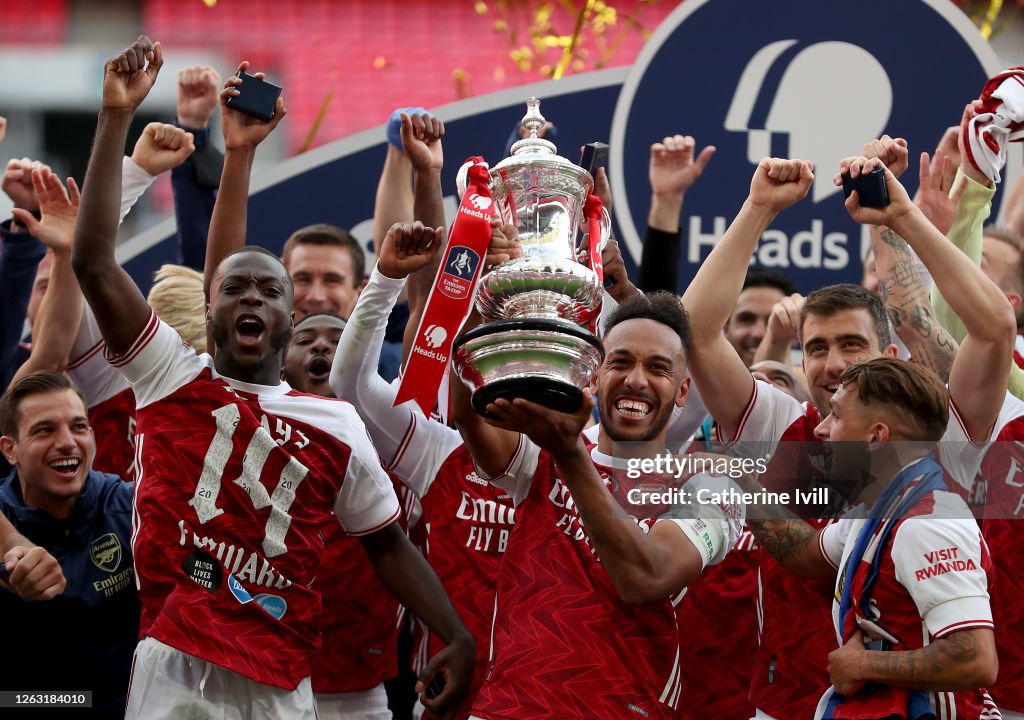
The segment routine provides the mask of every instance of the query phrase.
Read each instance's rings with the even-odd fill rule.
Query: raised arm
[[[750,194],[722,239],[703,263],[684,295],[683,302],[689,316],[692,337],[688,359],[688,367],[711,414],[718,423],[726,438],[734,438],[754,389],[754,381],[742,360],[721,332],[738,299],[749,263],[761,235],[779,212],[803,198],[813,182],[812,166],[809,162],[766,158],[760,162],[751,181]]]
[[[695,159],[695,140],[690,136],[675,135],[653,144],[650,149],[649,178],[651,189],[651,203],[648,216],[648,224],[639,269],[637,286],[645,293],[663,289],[676,294],[680,246],[680,216],[686,192],[701,175],[715,150],[714,146],[707,146]]]
[[[0,225],[0,339],[0,388],[6,388],[9,381],[17,369],[18,349],[39,266],[46,253],[46,247],[25,230],[17,220],[13,218]],[[32,161],[27,159],[12,159],[8,163],[0,181],[0,189],[14,202],[14,207],[26,209],[31,212],[38,210],[38,201],[31,183]]]
[[[176,112],[178,128],[193,135],[196,150],[186,161],[172,170],[171,181],[178,237],[179,263],[201,272],[204,261],[210,222],[224,159],[222,153],[210,143],[210,119],[219,106],[220,76],[214,68],[207,66],[194,66],[179,71]]]
[[[14,209],[15,217],[28,228],[29,232],[45,244],[52,254],[51,275],[46,293],[40,304],[33,328],[33,350],[29,358],[16,372],[11,384],[30,373],[42,370],[63,371],[67,364],[82,315],[83,296],[71,266],[71,253],[80,199],[79,189],[73,178],[68,178],[69,195],[58,177],[50,169],[36,169],[32,174],[34,188],[40,204],[41,220],[24,210]]]
[[[142,330],[150,314],[150,309],[134,281],[115,259],[115,247],[121,198],[122,156],[128,130],[135,111],[152,88],[163,62],[160,45],[141,35],[131,46],[104,65],[103,100],[97,123],[97,129],[86,175],[72,253],[73,268],[86,299],[92,308],[110,352],[117,354],[126,352]]]
[[[222,129],[224,137],[225,156],[219,191],[212,215],[204,265],[204,292],[209,299],[212,278],[217,268],[225,257],[246,244],[248,199],[251,173],[257,147],[279,123],[286,113],[283,97],[278,98],[273,117],[268,123],[228,107],[227,100],[240,94],[238,88],[241,84],[240,73],[248,71],[249,61],[242,61],[236,74],[228,79],[220,96]],[[208,347],[212,351],[214,346],[208,337]],[[263,79],[264,73],[255,73],[256,77]]]
[[[873,225],[870,229],[880,296],[885,306],[892,327],[906,347],[915,362],[936,372],[943,380],[947,380],[956,350],[956,345],[934,317],[929,297],[931,279],[913,251],[892,228]],[[940,223],[947,219],[949,198],[945,194],[953,173],[943,155],[937,155],[935,166],[929,162],[927,154],[923,154],[917,202],[930,220]],[[861,156],[880,159],[898,180],[909,164],[909,151],[905,139],[885,136],[865,144]]]
[[[906,191],[889,170],[884,169],[890,204],[882,209],[860,207],[858,194],[853,192],[845,205],[856,222],[887,226],[905,239],[925,264],[933,279],[967,329],[967,334],[958,351],[949,375],[950,396],[970,437],[975,440],[984,440],[1003,403],[1016,331],[1016,324],[1012,309],[1002,293],[966,255],[951,244],[912,202]],[[845,158],[841,164],[841,172],[849,171],[853,178],[884,165],[878,158]],[[837,174],[835,182],[842,182]]]
[[[401,114],[400,134],[404,152],[413,169],[415,190],[413,197],[413,218],[428,227],[445,228],[445,222],[440,175],[443,165],[443,149],[442,140],[445,130],[442,122],[428,114]],[[403,339],[403,365],[415,341],[415,333],[418,327],[432,287],[440,257],[440,253],[432,255],[432,262],[424,264],[408,275],[407,294],[409,306],[409,314]]]
[[[394,471],[396,464],[402,461],[402,467],[430,465],[429,458],[409,458],[403,461],[401,450],[413,423],[429,422],[412,401],[393,406],[398,387],[388,383],[375,371],[384,339],[388,314],[407,276],[425,265],[431,265],[444,237],[443,228],[429,228],[417,223],[396,223],[384,237],[378,248],[378,260],[349,320],[338,346],[331,369],[330,384],[337,397],[351,403],[362,417],[384,467]],[[401,472],[400,479],[414,489],[421,489],[434,477],[409,477],[412,473]]]

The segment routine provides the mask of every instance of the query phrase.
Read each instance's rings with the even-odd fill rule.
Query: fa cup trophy
[[[587,171],[557,154],[554,144],[537,136],[545,121],[536,98],[530,98],[522,125],[530,135],[512,145],[512,155],[491,169],[491,189],[502,220],[516,226],[524,256],[497,265],[481,278],[475,305],[486,321],[454,342],[453,367],[471,391],[473,407],[483,415],[487,405],[499,398],[524,398],[560,411],[573,412],[581,406],[583,389],[590,383],[605,355],[599,338],[585,324],[595,328],[602,301],[601,251],[611,232],[609,216],[594,199],[587,203],[595,182]]]

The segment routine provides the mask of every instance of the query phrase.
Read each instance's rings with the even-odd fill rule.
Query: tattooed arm
[[[747,503],[746,525],[762,547],[789,572],[802,577],[820,577],[835,574],[835,569],[827,561],[821,551],[819,537],[822,532],[780,504]],[[764,488],[753,478],[745,477],[736,481],[745,493],[751,493],[754,498],[766,497]]]
[[[948,381],[950,371],[958,346],[951,336],[936,319],[930,300],[928,290],[922,281],[915,256],[904,239],[888,227],[872,227],[872,233],[880,295],[885,305],[893,328],[909,350],[913,361],[936,372],[944,382]]]
[[[991,686],[995,682],[998,669],[998,662],[993,631],[988,628],[976,628],[952,633],[935,640],[921,649],[909,651],[884,651],[864,650],[861,632],[857,631],[845,645],[830,654],[828,668],[833,684],[839,692],[847,695],[855,693],[868,682],[873,682],[928,691],[954,691],[969,690]]]

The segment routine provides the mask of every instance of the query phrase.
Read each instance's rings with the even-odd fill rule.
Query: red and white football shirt
[[[963,499],[953,492],[942,491],[927,494],[895,526],[883,553],[871,598],[880,625],[898,640],[891,651],[917,650],[938,639],[959,631],[977,628],[994,628],[988,590],[991,565],[988,551],[977,524]],[[836,640],[842,645],[839,603],[848,560],[865,521],[861,507],[860,517],[848,516],[825,528],[818,539],[823,556],[837,571],[832,612]],[[931,701],[937,717],[971,720],[993,717],[994,704],[984,689],[959,692],[932,692]]]
[[[760,622],[749,700],[755,707],[776,719],[812,717],[822,693],[829,687],[827,656],[836,647],[831,625],[831,602],[834,590],[832,578],[802,578],[790,573],[762,549],[757,552],[759,563],[757,614]],[[825,450],[813,433],[821,419],[817,409],[809,403],[802,404],[768,383],[755,380],[755,388],[735,438],[728,443],[745,455],[772,458],[761,482],[768,490],[791,493],[798,488],[805,491],[821,483],[825,475]],[[823,527],[827,521],[814,519],[815,511],[802,513],[814,527]]]
[[[506,489],[516,502],[516,525],[510,537],[498,581],[490,672],[475,701],[471,715],[489,720],[509,718],[676,718],[681,699],[681,649],[674,609],[682,595],[633,607],[623,603],[590,545],[569,489],[562,481],[551,457],[525,438],[505,474],[493,481]],[[591,447],[591,458],[614,494],[626,493],[625,469],[612,470],[616,460]],[[720,562],[738,537],[738,522],[722,528],[728,540],[712,562]],[[656,518],[637,517],[640,527],[648,532]],[[629,509],[654,511],[652,506],[636,505]]]
[[[943,462],[958,467],[960,478],[980,478],[984,488],[985,506],[982,530],[991,553],[995,580],[990,589],[994,619],[997,629],[996,642],[1000,665],[997,681],[990,691],[999,707],[1024,714],[1024,623],[1024,402],[1008,393],[990,436],[990,442],[974,443],[969,440],[959,420],[952,422],[941,445]]]
[[[737,543],[721,563],[706,568],[688,588],[677,609],[680,636],[683,640],[680,715],[684,720],[704,720],[711,717],[720,720],[748,720],[753,717],[755,708],[748,698],[753,673],[754,653],[758,640],[757,594],[759,545],[749,530],[744,529]],[[714,672],[703,672],[699,668],[714,668]]]
[[[418,499],[418,519],[411,531],[412,540],[420,547],[477,645],[477,664],[468,698],[458,718],[467,718],[473,696],[482,683],[487,669],[497,576],[515,516],[510,494],[479,478],[458,432],[435,420],[425,418],[412,401],[394,406],[398,382],[388,384],[375,372],[389,313],[405,282],[387,277],[374,268],[344,331],[334,361],[331,384],[338,396],[350,400],[359,412],[386,468],[408,488],[412,500]],[[418,672],[442,646],[439,638],[429,636],[421,622],[414,625],[417,640],[413,668]]]
[[[319,647],[320,597],[308,588],[318,572],[324,550],[320,530],[333,511],[350,535],[370,534],[399,518],[398,500],[357,415],[348,403],[299,393],[284,383],[274,386],[253,385],[218,376],[208,355],[197,356],[176,332],[153,315],[126,353],[107,359],[131,381],[136,397],[138,471],[133,546],[142,607],[141,633],[261,683],[292,689],[311,672],[312,657]]]
[[[89,418],[96,440],[96,454],[92,467],[101,472],[118,475],[128,482],[134,479],[135,398],[127,380],[107,362],[104,356],[105,345],[91,308],[85,304],[78,334],[73,344],[66,372],[82,391],[88,408]]]
[[[358,538],[348,536],[335,517],[330,517],[323,527],[324,549],[318,574],[310,588],[321,595],[320,629],[322,644],[313,661],[312,684],[314,693],[346,693],[368,690],[397,675],[397,653],[399,605],[379,579]]]

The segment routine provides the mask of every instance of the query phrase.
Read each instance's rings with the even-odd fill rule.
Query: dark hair
[[[752,267],[748,271],[744,279],[742,290],[753,287],[769,287],[777,289],[787,297],[797,292],[797,287],[788,276],[780,271],[759,267]]]
[[[366,272],[365,263],[365,254],[361,246],[347,230],[330,224],[320,223],[299,228],[291,235],[285,243],[282,252],[281,260],[287,269],[293,249],[299,244],[336,246],[349,251],[353,269],[352,285],[357,288],[361,283]]]
[[[335,313],[327,311],[316,311],[318,312],[310,313],[294,324],[294,331],[298,332],[300,325],[311,319],[319,317],[328,317],[341,321],[342,329],[343,331],[347,323],[347,319]]]
[[[17,437],[19,424],[21,420],[20,405],[25,398],[33,395],[71,390],[86,404],[82,391],[64,374],[51,371],[39,371],[27,375],[14,383],[0,399],[0,435],[11,437]]]
[[[891,344],[890,328],[884,305],[879,297],[858,285],[847,283],[825,286],[808,295],[800,312],[799,327],[799,337],[803,343],[803,328],[808,315],[816,315],[828,317],[840,311],[855,309],[866,309],[871,316],[878,339],[880,351]]]
[[[944,383],[933,371],[911,362],[889,357],[880,357],[850,365],[841,376],[841,385],[855,384],[860,401],[866,405],[878,403],[884,406],[894,406],[904,411],[914,422],[914,426],[906,428],[913,437],[907,439],[937,442],[944,434],[948,423],[949,409],[949,395]]]
[[[690,341],[690,329],[687,315],[679,298],[666,290],[649,293],[638,293],[630,297],[622,303],[610,314],[605,323],[604,334],[608,335],[614,327],[623,322],[634,319],[649,319],[667,326],[678,336],[685,356],[688,352]]]

